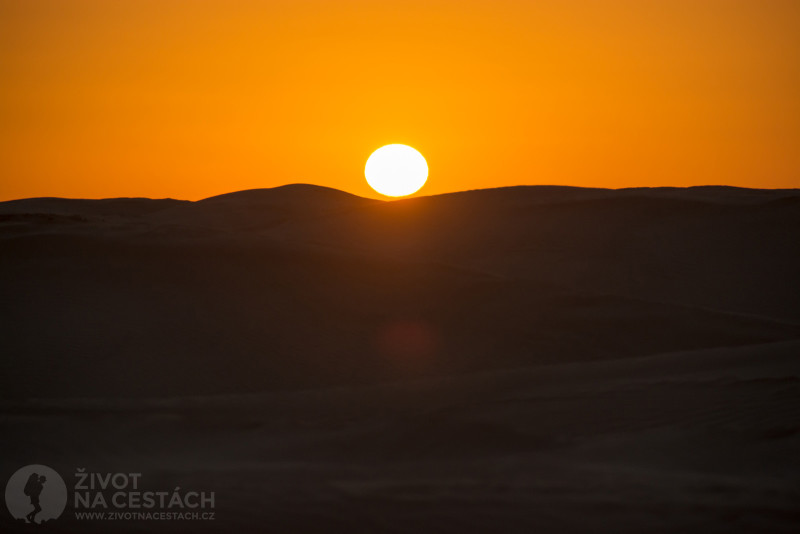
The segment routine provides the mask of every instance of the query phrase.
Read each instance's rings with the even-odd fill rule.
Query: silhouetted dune
[[[208,198],[163,212],[157,215],[156,220],[161,223],[169,223],[225,230],[244,230],[252,232],[265,229],[293,219],[319,216],[377,202],[330,188],[304,184],[296,184],[268,189],[257,189],[226,194]]]
[[[171,532],[521,532],[654,531],[705,532],[797,530],[796,456],[800,434],[800,293],[795,288],[800,267],[800,193],[716,187],[607,190],[548,186],[503,188],[382,202],[308,184],[233,193],[199,201],[31,199],[0,203],[0,430],[4,437],[0,463],[8,473],[31,461],[51,462],[56,469],[135,470],[179,486],[217,491],[217,522],[161,522],[147,529]],[[73,522],[63,518],[46,526],[50,531],[108,531],[104,522]],[[115,530],[140,531],[141,523],[116,522]]]
[[[134,217],[150,214],[179,205],[188,203],[188,201],[169,199],[123,198],[99,199],[71,199],[47,197],[43,198],[32,198],[0,202],[0,214],[37,214],[90,216],[99,217]]]
[[[3,359],[4,396],[73,395],[186,395],[373,382],[571,361],[640,356],[661,352],[792,339],[800,335],[798,295],[788,289],[800,267],[796,238],[800,217],[791,192],[757,192],[727,188],[676,190],[589,190],[559,187],[504,188],[390,202],[371,201],[328,188],[299,185],[234,193],[195,202],[131,200],[99,201],[32,199],[27,207],[82,214],[80,221],[26,221],[44,230],[32,233],[13,227],[4,230],[2,321],[8,329],[4,342],[10,358]],[[109,224],[106,212],[116,204],[133,222]],[[19,200],[0,207],[0,211],[21,211]],[[32,373],[38,377],[35,386],[23,378]]]
[[[800,271],[800,253],[795,245],[800,221],[797,192],[763,192],[737,195],[749,200],[743,204],[730,204],[730,188],[721,188],[721,202],[709,202],[710,188],[701,188],[703,200],[697,199],[694,187],[681,199],[675,190],[650,192],[642,197],[638,191],[583,190],[575,188],[545,188],[543,200],[537,187],[479,191],[399,201],[386,205],[374,205],[327,220],[325,225],[299,221],[276,229],[291,242],[312,242],[335,249],[414,261],[445,263],[498,276],[535,281],[546,287],[557,287],[581,293],[610,294],[773,317],[780,320],[800,321],[800,307],[793,291],[786,291],[794,272]]]
[[[354,205],[370,203],[373,201],[332,188],[308,184],[292,184],[273,188],[256,189],[234,192],[211,197],[198,201],[197,205],[220,204],[226,204],[238,207],[245,205],[259,205],[263,207],[272,206],[285,208],[290,207],[298,207],[309,211],[320,210],[329,210],[344,205]]]

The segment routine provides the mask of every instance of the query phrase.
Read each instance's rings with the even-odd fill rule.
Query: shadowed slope
[[[188,201],[169,199],[125,198],[99,199],[74,199],[43,197],[0,202],[0,215],[25,214],[72,215],[87,217],[104,217],[108,218],[133,217],[146,215],[170,208],[189,203]]]
[[[324,225],[300,220],[280,229],[280,236],[294,243],[310,242],[335,249],[408,261],[438,262],[512,279],[525,279],[541,285],[582,293],[624,295],[629,297],[772,317],[777,320],[800,322],[800,298],[786,287],[800,268],[800,249],[795,245],[800,231],[800,194],[796,191],[754,191],[731,188],[694,188],[687,190],[586,190],[574,188],[518,187],[420,198],[367,207],[329,218]]]
[[[800,266],[796,242],[800,219],[794,192],[721,191],[721,201],[710,201],[714,188],[679,199],[681,190],[637,192],[564,188],[509,188],[388,202],[373,201],[310,185],[235,193],[156,210],[129,223],[88,215],[81,222],[37,221],[2,227],[0,319],[4,325],[3,395],[182,395],[384,381],[562,362],[634,357],[660,352],[779,341],[799,337],[797,295],[787,290]]]
[[[709,188],[610,191],[539,187],[478,191],[393,202],[370,201],[323,188],[289,186],[172,205],[137,199],[137,214],[114,217],[84,209],[93,202],[56,200],[59,213],[0,213],[0,471],[9,474],[32,461],[45,461],[63,474],[79,465],[98,472],[141,471],[148,489],[212,490],[217,494],[215,521],[115,521],[112,528],[121,532],[373,532],[512,533],[659,532],[797,532],[797,452],[800,447],[800,295],[794,288],[800,264],[798,193]],[[76,521],[69,508],[48,532],[109,532],[108,521]],[[0,526],[0,530],[27,532],[26,524]]]

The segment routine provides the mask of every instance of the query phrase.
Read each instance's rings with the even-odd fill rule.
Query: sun
[[[428,168],[425,158],[416,150],[409,146],[401,144],[391,144],[382,147],[373,152],[367,161],[365,168],[366,180],[373,189],[382,195],[394,197],[406,196],[417,192],[425,183],[428,176]]]

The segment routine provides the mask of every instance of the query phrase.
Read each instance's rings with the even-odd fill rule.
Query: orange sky
[[[365,196],[377,196],[364,181],[363,166],[371,151],[388,143],[406,143],[427,157],[431,176],[418,195],[515,184],[562,184],[609,187],[716,184],[756,187],[800,187],[800,2],[794,0],[536,1],[529,0],[377,1],[319,0],[245,1],[0,0],[0,200],[34,196],[102,197],[139,196],[197,199],[230,191],[302,182],[331,186]]]

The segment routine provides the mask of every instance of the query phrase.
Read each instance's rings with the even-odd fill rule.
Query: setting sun
[[[377,150],[368,158],[365,169],[366,180],[374,190],[386,196],[398,197],[412,194],[419,190],[426,182],[428,175],[428,168],[425,158],[416,150],[410,146],[399,144],[391,144],[382,147]]]

